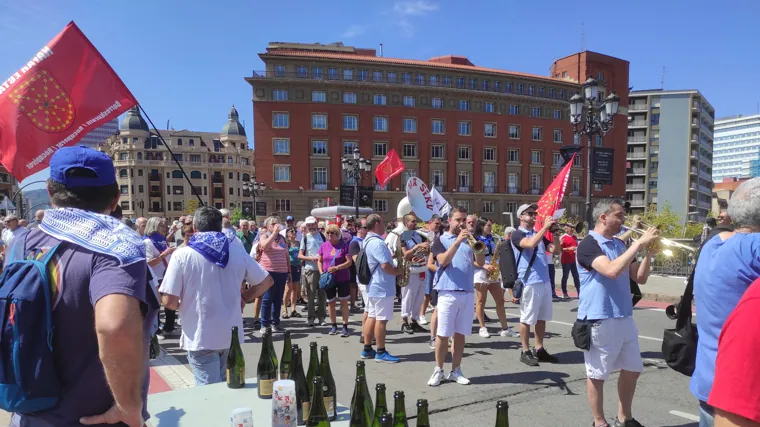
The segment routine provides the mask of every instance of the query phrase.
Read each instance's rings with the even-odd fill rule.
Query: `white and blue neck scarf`
[[[45,210],[45,215],[39,227],[45,233],[57,239],[71,243],[101,254],[115,257],[122,267],[138,262],[146,260],[145,246],[141,238],[137,233],[117,219],[107,215],[73,208],[60,208]]]
[[[165,236],[158,232],[155,232],[148,236],[148,238],[153,244],[159,252],[163,252],[168,249],[168,245],[167,240]]]
[[[200,254],[209,261],[223,268],[225,268],[229,260],[229,249],[230,241],[224,233],[220,232],[198,232],[193,235],[187,245]]]

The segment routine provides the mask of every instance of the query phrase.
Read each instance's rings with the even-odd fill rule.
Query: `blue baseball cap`
[[[292,216],[287,216],[286,221],[293,221],[294,219],[294,217]]]
[[[56,151],[51,158],[50,163],[50,177],[53,181],[64,185],[69,188],[100,187],[116,183],[115,168],[112,159],[104,153],[84,146],[77,146],[75,147],[65,147]],[[95,176],[91,177],[85,177],[81,176],[71,177],[66,176],[67,171],[73,168],[81,168],[93,172]]]

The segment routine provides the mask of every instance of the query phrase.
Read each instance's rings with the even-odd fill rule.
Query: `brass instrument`
[[[662,250],[663,245],[686,251],[692,254],[696,253],[696,249],[689,246],[671,240],[663,237],[659,237],[659,240],[657,240],[650,245],[650,249],[654,252],[659,252],[668,257],[673,257],[673,250],[667,248]],[[636,228],[630,228],[630,230],[639,235],[643,235],[644,230]],[[647,223],[641,222],[642,226],[647,228],[652,227],[656,227]]]
[[[574,228],[576,233],[580,234],[583,230],[584,226],[583,222],[580,222],[576,225],[575,225],[568,223],[556,223],[552,225],[548,231],[552,233],[556,233],[560,231],[562,226],[563,227],[567,227],[568,226]]]
[[[392,232],[394,234],[398,237],[395,250],[394,255],[397,261],[397,267],[402,271],[402,275],[396,276],[396,285],[400,287],[404,287],[408,285],[409,281],[411,265],[410,261],[405,258],[403,254],[402,245],[402,241],[401,237],[398,233]]]
[[[486,278],[487,278],[488,283],[498,282],[500,274],[500,270],[498,266],[500,255],[500,247],[504,244],[509,242],[500,242],[502,243],[497,243],[489,265],[494,266],[493,270],[487,270]]]
[[[472,234],[469,234],[467,239],[468,243],[472,248],[475,254],[481,254],[485,253],[486,248],[484,243],[476,239],[475,238]],[[462,225],[461,229],[463,230],[467,227],[464,225]]]

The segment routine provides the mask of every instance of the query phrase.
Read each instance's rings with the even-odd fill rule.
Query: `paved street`
[[[434,356],[427,343],[428,335],[401,335],[399,318],[390,323],[387,348],[402,359],[401,363],[393,365],[367,362],[367,372],[371,390],[378,381],[386,384],[390,402],[394,390],[404,390],[407,398],[407,411],[413,412],[413,402],[420,398],[429,399],[432,424],[436,426],[486,426],[494,423],[496,400],[509,400],[512,425],[585,426],[592,422],[585,395],[585,378],[582,353],[573,346],[569,331],[577,308],[577,299],[569,301],[554,303],[554,321],[548,325],[546,347],[561,359],[561,364],[530,368],[519,362],[519,339],[495,337],[483,339],[476,335],[469,337],[462,370],[473,382],[469,387],[447,382],[437,388],[427,387],[426,382],[432,372]],[[646,426],[696,426],[697,407],[688,389],[688,378],[668,369],[662,360],[660,351],[662,330],[672,323],[663,313],[664,304],[643,301],[634,314],[639,328],[641,353],[645,360],[645,371],[640,379],[634,407],[634,416]],[[355,334],[349,338],[326,335],[327,327],[307,328],[304,319],[284,320],[283,325],[291,331],[293,340],[305,350],[305,363],[308,364],[308,343],[313,340],[330,348],[331,367],[338,387],[339,403],[348,404],[352,392],[355,366],[361,347],[358,341],[359,315],[352,315],[351,328]],[[260,350],[260,335],[246,322],[246,341],[243,347],[247,363],[247,376],[254,377]],[[616,413],[615,383],[611,380],[606,389],[605,407],[608,418],[612,419]],[[177,360],[164,363],[187,363],[184,352],[177,348],[176,340],[166,340],[162,346]],[[169,381],[173,387],[192,381],[188,371],[173,367],[180,378]],[[510,325],[516,325],[519,309],[508,303],[507,308]],[[282,349],[282,334],[275,335],[275,347],[279,355]],[[248,305],[245,316],[252,317],[252,307]],[[491,305],[489,316],[495,319],[496,315]],[[494,333],[499,328],[493,322]]]

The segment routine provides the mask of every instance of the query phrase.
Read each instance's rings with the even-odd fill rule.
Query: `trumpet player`
[[[419,310],[422,304],[425,292],[427,264],[427,253],[429,252],[430,244],[421,233],[417,232],[416,215],[407,213],[402,219],[407,230],[413,232],[408,240],[400,239],[402,255],[411,264],[407,285],[401,289],[402,302],[401,306],[402,324],[401,329],[402,333],[412,334],[416,332],[425,333],[429,332],[418,323],[420,319]]]

